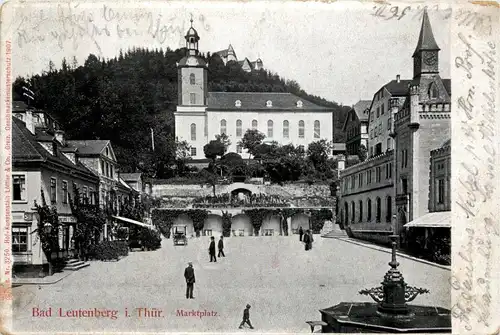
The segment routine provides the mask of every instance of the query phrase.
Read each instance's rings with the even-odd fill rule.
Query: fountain
[[[406,304],[412,301],[420,294],[430,293],[427,289],[408,286],[405,282],[402,274],[398,269],[399,264],[396,259],[397,235],[391,235],[392,251],[392,260],[388,263],[391,267],[385,275],[381,286],[373,288],[360,290],[360,294],[369,296],[377,303],[342,302],[335,306],[320,310],[322,317],[322,333],[452,333],[450,310],[438,307]]]

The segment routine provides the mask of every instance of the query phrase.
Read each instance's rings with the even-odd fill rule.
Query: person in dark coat
[[[305,250],[307,251],[311,249],[311,243],[312,245],[311,237],[309,233],[309,231],[305,231],[307,232],[304,234],[303,242],[305,243]]]
[[[219,241],[218,242],[218,248],[219,252],[218,253],[218,257],[221,257],[221,253],[224,258],[225,256],[223,249],[224,249],[223,236],[221,236]]]
[[[247,303],[246,307],[243,312],[243,319],[239,327],[239,329],[242,329],[244,324],[246,323],[249,325],[250,329],[254,329],[254,328],[251,323],[249,317],[249,310],[251,306],[248,304]]]
[[[212,235],[211,239],[211,242],[209,248],[210,262],[213,262],[211,261],[217,262],[216,255],[216,250],[214,237]]]
[[[186,298],[189,299],[194,299],[193,294],[194,285],[195,281],[195,277],[194,270],[193,266],[191,262],[189,262],[188,265],[185,270],[184,275],[187,284],[186,293]]]
[[[303,231],[302,227],[300,227],[299,230],[299,235],[300,241],[302,241],[304,232]]]

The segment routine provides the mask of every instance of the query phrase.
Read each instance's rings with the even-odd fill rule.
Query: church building
[[[196,30],[191,25],[185,37],[186,41],[187,55],[179,61],[178,66],[178,104],[175,114],[175,128],[177,138],[182,141],[187,141],[191,148],[191,158],[196,159],[205,159],[203,147],[220,134],[227,134],[231,142],[228,152],[235,152],[248,159],[249,154],[237,144],[248,129],[257,129],[266,136],[265,141],[275,141],[282,145],[288,144],[303,145],[305,149],[309,143],[323,139],[332,142],[332,109],[320,106],[289,93],[255,92],[208,92],[208,67],[206,63],[199,55],[198,45],[200,38]]]
[[[429,190],[435,185],[429,185],[432,179],[431,166],[431,152],[444,146],[451,137],[450,117],[451,91],[450,79],[441,79],[439,72],[439,48],[435,40],[427,12],[424,12],[420,33],[416,48],[413,54],[413,78],[405,80],[398,78],[389,82],[375,93],[370,107],[368,128],[369,134],[368,141],[369,153],[367,161],[351,166],[340,172],[341,196],[339,203],[340,215],[339,220],[352,236],[383,242],[387,242],[389,236],[393,231],[397,234],[401,233],[405,224],[424,217],[429,214]],[[441,190],[449,188],[449,179],[443,179],[438,186]],[[426,222],[427,226],[437,225],[437,222]]]

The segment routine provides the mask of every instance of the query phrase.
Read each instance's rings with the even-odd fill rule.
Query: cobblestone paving
[[[257,237],[231,238],[226,240],[226,258],[218,259],[218,263],[209,263],[208,246],[208,237],[190,240],[188,246],[173,246],[172,240],[164,240],[162,248],[156,251],[144,252],[133,252],[127,257],[117,262],[91,262],[91,266],[74,273],[57,284],[42,286],[21,286],[14,289],[14,334],[18,331],[168,331],[243,332],[238,329],[244,307],[248,303],[252,305],[250,316],[256,332],[310,332],[306,320],[320,320],[318,309],[328,307],[343,301],[370,301],[369,297],[358,295],[359,289],[379,286],[388,267],[389,254],[334,239],[323,239],[316,235],[313,250],[306,252],[297,237]],[[431,293],[417,298],[413,304],[428,304],[450,308],[450,271],[400,258],[400,268],[408,285],[429,288]],[[58,316],[59,307],[64,312],[68,310],[102,308],[118,311],[117,319],[84,317],[75,318]],[[185,300],[185,285],[183,271],[188,261],[192,261],[195,269],[196,281],[193,300]],[[160,317],[139,317],[136,308],[155,308],[163,311]],[[217,316],[179,316],[177,310],[214,312]],[[33,317],[33,308],[47,309],[52,307],[52,317]],[[126,307],[130,316],[124,315]]]

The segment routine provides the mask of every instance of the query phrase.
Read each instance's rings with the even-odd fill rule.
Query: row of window
[[[290,134],[290,124],[288,120],[284,120],[282,124],[283,138],[289,138]],[[301,119],[298,123],[298,138],[305,138],[305,122]],[[274,123],[272,120],[268,120],[267,125],[267,138],[274,138]],[[315,119],[314,124],[314,138],[319,139],[321,135],[320,126],[320,121]],[[243,137],[243,125],[241,120],[236,120],[236,137]],[[224,119],[220,121],[220,134],[227,134],[227,121]],[[190,127],[190,133],[191,141],[196,141],[196,124],[192,123]],[[257,129],[258,125],[258,121],[253,119],[252,124],[252,129]]]
[[[12,227],[12,252],[14,253],[27,252],[32,250],[29,246],[29,241],[31,233],[30,230],[31,227],[26,226],[24,227]],[[72,243],[69,238],[70,234],[69,227],[65,226],[66,227],[56,227],[60,230],[58,235],[60,236],[58,243],[59,251],[68,250],[74,246],[69,243]]]
[[[351,201],[350,206],[350,211],[349,208],[348,203],[344,203],[344,221],[347,225],[350,219],[350,223],[359,222],[363,222],[365,218],[365,214],[363,206],[363,201],[359,199],[357,210],[356,209],[356,205],[354,201]],[[391,222],[392,212],[392,197],[387,195],[386,202],[386,211],[385,222]],[[376,197],[376,201],[375,220],[377,223],[382,222],[381,214],[382,212],[382,202],[380,197]],[[366,201],[367,208],[366,213],[366,221],[371,223],[372,219],[372,202],[369,197]]]
[[[101,165],[101,174],[105,175],[105,176],[110,178],[114,178],[114,166],[105,161],[101,159],[100,161]],[[108,154],[108,151],[106,151],[106,154]]]
[[[383,134],[382,127],[383,129],[382,125],[378,125],[371,129],[370,130],[370,139],[372,139],[382,135]],[[387,130],[389,131],[391,128],[392,118],[388,118],[387,121]]]
[[[12,175],[13,187],[13,201],[27,201],[26,183],[26,179],[25,175]],[[96,198],[95,193],[92,187],[83,186],[81,192],[82,200],[87,201],[91,204],[96,204]],[[49,199],[52,204],[56,204],[58,200],[57,183],[57,178],[50,178],[50,190]],[[61,189],[62,203],[67,205],[69,202],[69,186],[67,181],[63,180],[60,185]]]
[[[344,185],[344,192],[346,193],[349,189],[354,190],[356,187],[361,188],[364,184],[368,185],[372,183],[373,169],[369,169],[369,170],[350,176],[349,182],[346,180],[343,181]],[[383,176],[382,170],[386,171],[385,172],[385,179],[392,179],[392,170],[393,166],[392,161],[391,163],[387,163],[382,166],[375,167],[375,183],[382,181],[382,174]]]

